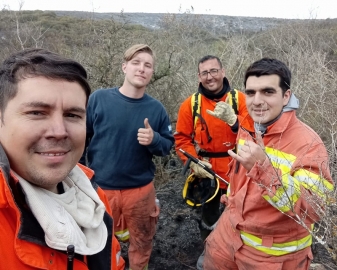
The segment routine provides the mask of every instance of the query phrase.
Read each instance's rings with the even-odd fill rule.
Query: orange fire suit
[[[333,184],[328,165],[328,155],[323,143],[317,134],[309,127],[297,119],[294,111],[284,112],[278,120],[267,128],[263,138],[266,153],[268,157],[263,164],[256,163],[249,172],[235,160],[230,164],[230,184],[227,195],[222,198],[226,202],[227,206],[216,227],[206,240],[206,248],[204,264],[204,268],[208,270],[223,269],[308,269],[312,256],[311,249],[312,237],[308,230],[312,229],[313,225],[319,218],[317,214],[317,208],[324,199],[328,191],[333,191]],[[247,140],[254,140],[254,131],[241,128],[238,134],[238,148]],[[304,225],[297,224],[300,220]]]
[[[153,181],[144,186],[131,189],[117,190],[104,190],[107,196],[110,205],[113,211],[113,215],[115,223],[114,226],[115,234],[119,240],[126,242],[126,240],[130,242],[128,254],[130,270],[143,270],[148,269],[148,264],[152,250],[153,238],[155,234],[160,210],[159,209],[155,202],[155,190]]]
[[[229,150],[234,148],[237,134],[232,131],[230,126],[221,120],[210,115],[205,111],[208,109],[213,111],[217,102],[226,100],[228,93],[226,93],[220,100],[212,100],[207,98],[203,95],[201,95],[201,108],[200,113],[206,124],[203,124],[199,117],[195,127],[194,126],[193,113],[191,107],[191,100],[192,96],[188,97],[181,105],[178,115],[175,134],[174,135],[176,152],[184,163],[187,159],[179,150],[180,148],[187,152],[193,156],[202,159],[197,153],[196,147],[202,149],[208,152],[226,152]],[[228,165],[231,159],[230,157],[218,157],[209,159],[213,170],[224,179],[229,180],[227,175]],[[239,121],[248,115],[248,112],[245,103],[245,95],[241,92],[238,91],[237,104],[238,102],[238,117]],[[227,185],[221,181],[220,188],[226,189]],[[194,146],[192,138],[194,134],[194,141],[198,146]]]
[[[8,161],[2,149],[0,149],[0,161],[1,165],[0,172],[0,251],[1,257],[0,266],[0,270],[17,269],[23,270],[44,269],[56,270],[63,269],[67,269],[67,256],[66,252],[53,249],[47,246],[44,239],[44,232],[31,212],[26,206],[23,193],[14,175],[10,173]],[[111,217],[111,211],[104,193],[96,184],[97,191],[100,198],[106,206],[107,211],[104,216],[104,221],[108,230],[108,240],[105,248],[100,252],[91,256],[84,256],[75,254],[73,269],[80,270],[97,269],[106,270],[123,270],[125,264],[123,259],[120,255],[120,246],[113,233],[113,221]],[[79,164],[79,165],[90,179],[93,175],[93,171]]]

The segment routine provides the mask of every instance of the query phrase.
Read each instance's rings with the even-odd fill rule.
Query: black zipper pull
[[[67,248],[67,270],[73,270],[74,259],[75,253],[75,249],[74,245],[68,245]]]

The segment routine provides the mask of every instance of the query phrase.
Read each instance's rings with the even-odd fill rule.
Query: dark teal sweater
[[[152,160],[153,155],[161,156],[168,155],[174,142],[171,125],[167,112],[161,103],[157,100],[146,94],[141,99],[135,99],[127,97],[121,94],[117,88],[110,89],[101,89],[94,92],[89,98],[87,110],[87,138],[86,149],[81,159],[80,163],[85,164],[85,155],[87,158],[87,166],[95,171],[94,181],[103,189],[123,189],[139,187],[146,185],[153,180],[155,171],[155,166]],[[149,118],[149,123],[154,132],[154,137],[152,143],[148,146],[140,145],[137,139],[138,128],[144,128],[144,119]]]

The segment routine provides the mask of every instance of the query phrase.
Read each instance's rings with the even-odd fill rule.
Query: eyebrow
[[[135,57],[128,61],[130,61],[130,62],[134,61],[143,62],[141,58],[138,58],[137,56]],[[145,64],[149,64],[153,65],[154,64],[148,61],[144,61]]]
[[[42,108],[49,109],[53,107],[49,104],[44,102],[36,101],[32,101],[34,102],[30,102],[24,103],[23,102],[22,107],[35,108]],[[81,113],[85,114],[86,112],[86,110],[81,107],[75,106],[73,107],[71,107],[65,111],[69,111]]]
[[[247,88],[243,91],[256,91],[254,92],[258,91],[262,91],[271,90],[276,92],[277,90],[275,88],[271,87],[264,87],[266,88],[258,89],[259,90],[254,89],[250,89],[248,88],[247,90]]]

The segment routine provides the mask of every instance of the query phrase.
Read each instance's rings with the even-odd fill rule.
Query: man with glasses
[[[200,103],[200,113],[195,115],[192,110],[191,101],[194,94],[187,98],[181,105],[178,115],[175,136],[177,154],[178,154],[184,163],[188,159],[177,150],[180,148],[201,160],[207,166],[211,168],[217,174],[228,181],[227,172],[229,162],[232,160],[227,151],[234,148],[240,120],[248,115],[248,113],[245,103],[245,97],[243,93],[235,91],[234,102],[231,96],[231,87],[225,75],[225,71],[219,58],[211,55],[207,55],[201,59],[198,64],[198,75],[199,83],[198,92],[201,96]],[[202,241],[204,241],[214,227],[221,214],[220,207],[220,195],[226,193],[227,186],[224,182],[220,182],[220,190],[214,199],[202,206],[200,228]],[[227,119],[226,123],[212,116],[205,110],[214,111],[216,104],[223,100],[222,106],[225,106],[227,110]],[[213,178],[213,176],[207,172],[197,164],[191,162],[190,167],[196,177],[203,178]],[[199,258],[197,265],[197,269],[202,269],[203,253]],[[237,115],[230,104],[235,103],[237,109]]]

